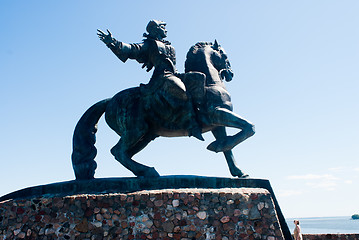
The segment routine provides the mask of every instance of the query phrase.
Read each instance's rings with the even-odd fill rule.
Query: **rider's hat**
[[[149,33],[151,33],[151,31],[161,25],[167,26],[166,25],[166,23],[162,21],[156,20],[150,20],[146,28],[146,31]]]

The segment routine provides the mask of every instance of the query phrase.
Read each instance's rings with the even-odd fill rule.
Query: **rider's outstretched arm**
[[[100,40],[104,42],[111,50],[122,62],[126,62],[128,58],[138,60],[141,48],[141,44],[129,44],[121,42],[112,37],[111,31],[107,30],[108,34],[107,34],[100,30],[96,30],[98,31],[97,35],[99,36]]]

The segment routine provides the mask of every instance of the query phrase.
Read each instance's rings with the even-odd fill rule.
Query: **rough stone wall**
[[[359,240],[359,234],[303,234],[303,240]]]
[[[0,203],[0,240],[7,239],[221,239],[225,240],[234,239],[267,239],[271,240],[284,239],[279,224],[270,193],[266,189],[242,188],[224,188],[220,189],[174,189],[143,191],[126,194],[80,195],[64,197],[47,197],[19,200],[9,200]]]

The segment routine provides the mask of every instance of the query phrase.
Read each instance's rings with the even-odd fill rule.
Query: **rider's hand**
[[[97,34],[101,41],[102,41],[108,46],[110,46],[113,42],[114,44],[114,38],[113,40],[111,32],[107,29],[108,34],[107,34],[102,31],[98,29],[97,32],[98,30]]]

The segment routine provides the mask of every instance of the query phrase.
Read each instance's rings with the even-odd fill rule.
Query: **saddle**
[[[191,72],[180,74],[175,75],[180,78],[184,83],[186,87],[186,89],[189,95],[192,99],[193,103],[194,104],[196,108],[201,108],[199,107],[203,104],[205,93],[205,82],[206,76],[204,73],[198,72],[193,72],[195,71]]]
[[[176,73],[175,76],[179,78],[184,84],[186,88],[186,91],[188,95],[191,99],[196,108],[198,108],[203,104],[205,93],[205,81],[206,77],[204,73],[198,72],[196,72],[192,71],[194,72],[182,73]],[[148,84],[140,84],[140,91],[142,98],[148,100],[148,97],[152,98],[153,96],[154,98],[158,89],[165,90],[160,88],[162,84],[159,80],[154,87],[153,84],[151,88],[149,88]],[[145,108],[149,109],[150,106],[146,103],[147,107]]]
[[[171,75],[183,83],[185,88],[186,99],[181,100],[181,97],[176,97],[176,88],[171,89],[171,84],[175,84],[167,79],[167,83],[162,81],[166,78],[157,78],[157,81],[150,82],[149,84],[140,84],[140,95],[147,118],[154,124],[158,124],[164,128],[173,130],[188,129],[190,136],[194,136],[192,131],[197,128],[192,126],[199,126],[198,119],[198,115],[201,111],[205,102],[205,74],[198,72],[189,72],[180,74],[176,73]],[[200,134],[196,136],[199,139],[204,140]],[[198,131],[202,131],[199,128]]]

